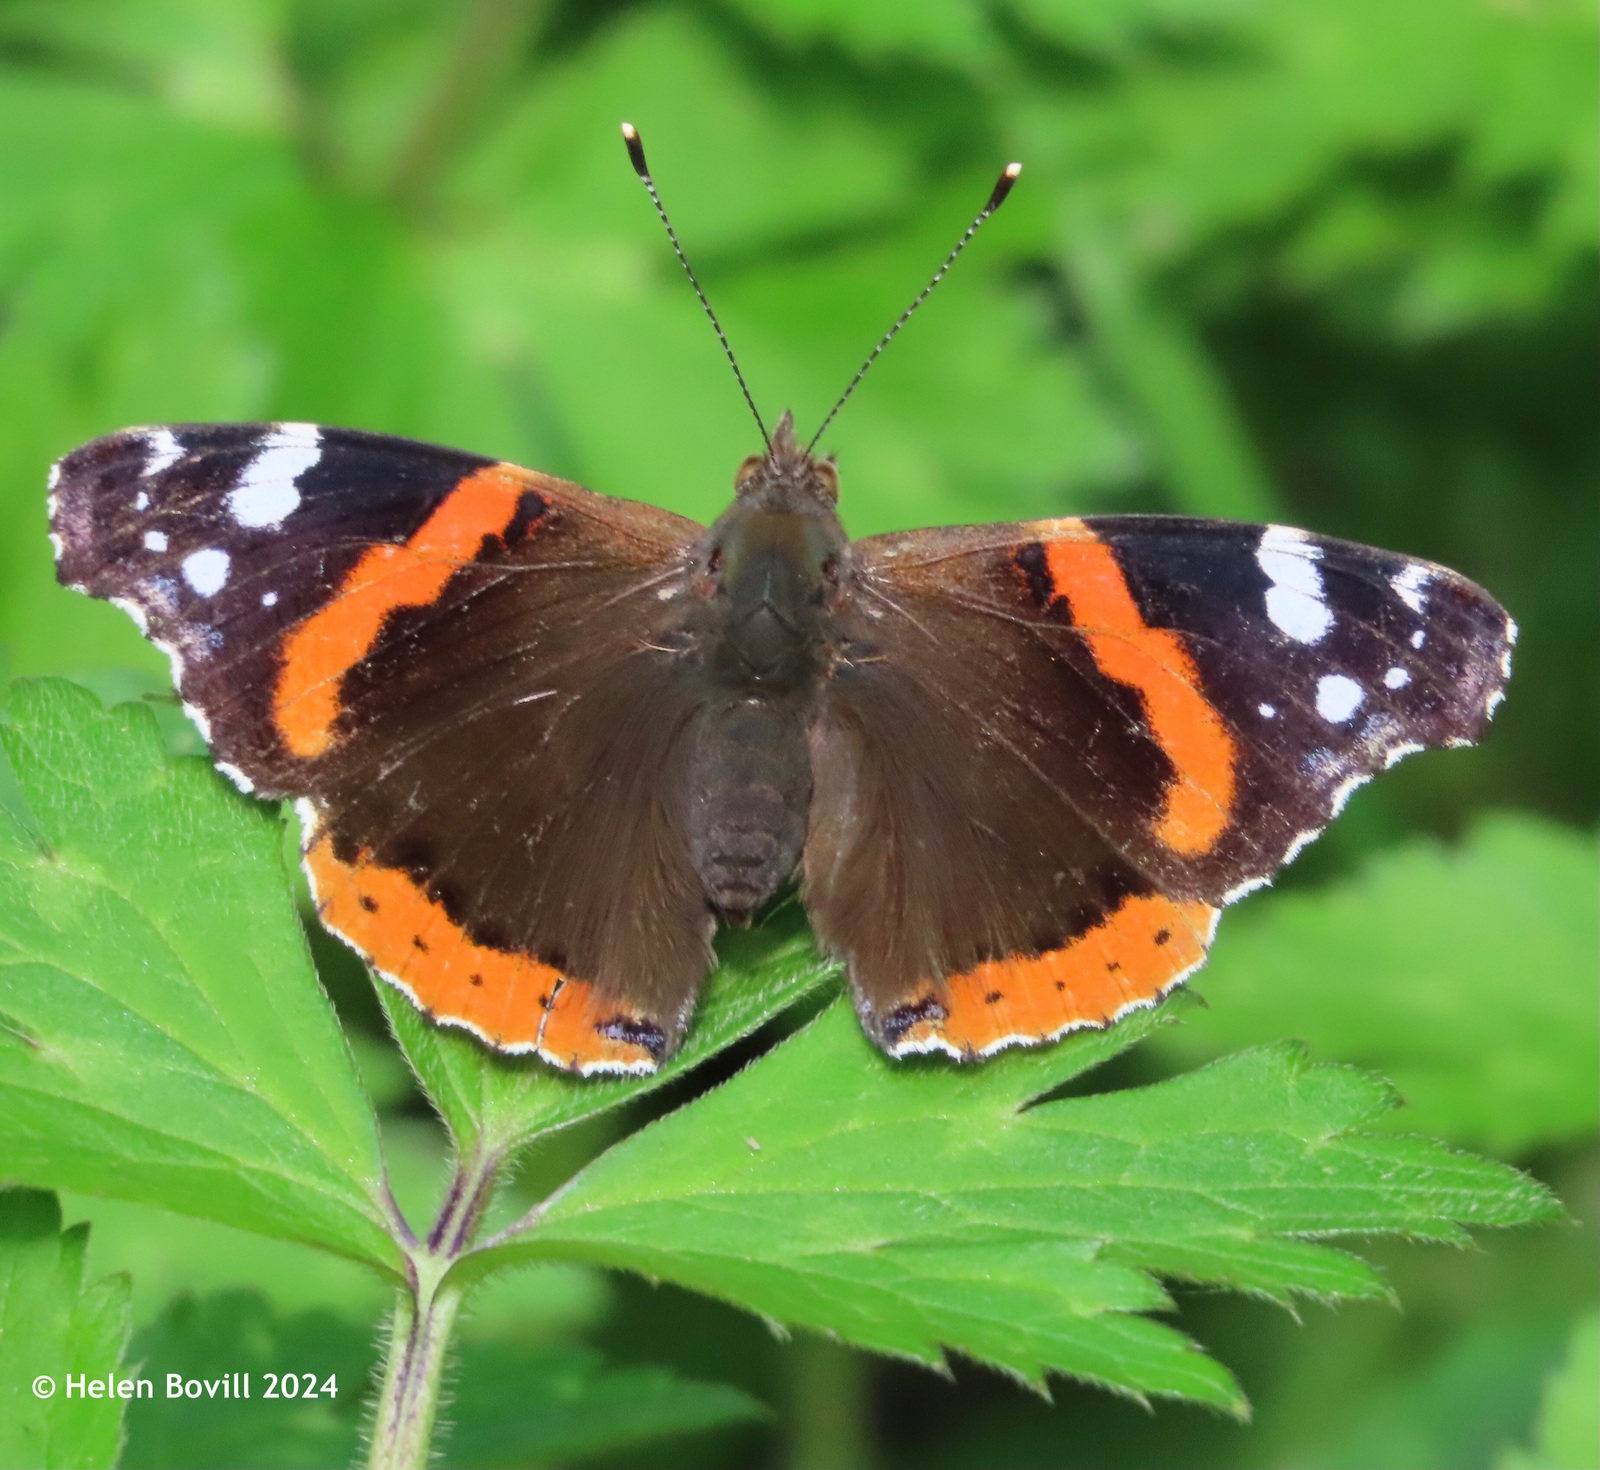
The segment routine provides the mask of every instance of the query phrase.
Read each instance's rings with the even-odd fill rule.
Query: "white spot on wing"
[[[146,531],[143,539],[143,543],[146,549],[155,552],[165,552],[168,548],[169,542],[166,534],[157,530]]]
[[[230,560],[227,553],[217,548],[206,548],[186,556],[182,564],[183,576],[193,590],[203,596],[212,596],[226,584],[230,567]]]
[[[1365,693],[1360,684],[1343,674],[1328,674],[1319,679],[1316,691],[1316,708],[1319,715],[1329,723],[1340,724],[1349,721],[1364,701]]]
[[[1390,586],[1396,595],[1415,612],[1420,613],[1423,609],[1425,588],[1435,575],[1433,567],[1420,563],[1410,563],[1390,578]]]
[[[1492,718],[1499,705],[1504,701],[1505,694],[1503,689],[1496,689],[1489,696],[1485,705],[1485,718]]]
[[[64,543],[61,536],[52,530],[49,534],[49,539],[52,545],[55,559],[58,563],[64,552]]]
[[[148,508],[150,502],[148,493],[142,490],[136,495],[133,504],[134,511],[142,511]]]
[[[269,608],[275,606],[278,600],[278,593],[270,590],[262,594],[261,601],[261,606]]]
[[[57,461],[51,465],[47,479],[47,489],[52,492],[58,487],[62,473],[61,464]]]
[[[1294,641],[1313,645],[1322,639],[1333,624],[1332,614],[1325,601],[1319,562],[1322,551],[1300,531],[1282,526],[1265,527],[1256,551],[1256,561],[1271,583],[1265,594],[1266,613],[1273,624]]]
[[[153,477],[164,473],[183,457],[184,449],[170,429],[162,427],[148,431],[145,437],[147,455],[143,473],[146,477]]]
[[[1387,670],[1384,676],[1384,685],[1391,690],[1398,690],[1403,688],[1411,682],[1411,675],[1405,668],[1396,666]]]
[[[1427,748],[1423,744],[1414,742],[1404,742],[1390,749],[1385,758],[1385,769],[1391,767],[1409,755],[1421,752]]]
[[[300,505],[301,496],[296,484],[297,478],[318,463],[322,452],[319,429],[311,424],[285,423],[277,425],[266,438],[227,499],[228,512],[239,525],[252,528],[276,527]]]
[[[1276,707],[1269,703],[1262,703],[1258,705],[1258,712],[1260,716],[1266,719],[1272,719],[1276,717],[1277,712]]]
[[[1411,646],[1415,649],[1419,650],[1423,647],[1426,640],[1426,634],[1425,630],[1419,629],[1411,635]]]

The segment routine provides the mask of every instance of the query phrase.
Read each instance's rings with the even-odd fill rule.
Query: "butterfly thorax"
[[[807,733],[821,683],[831,659],[835,619],[846,596],[840,581],[849,543],[834,511],[838,483],[831,462],[814,460],[794,443],[791,419],[785,414],[768,455],[745,461],[736,480],[737,499],[697,547],[699,565],[689,626],[699,650],[708,695],[689,737],[689,832],[692,857],[714,907],[728,919],[748,919],[793,873],[804,844],[812,785]]]
[[[794,441],[791,416],[784,414],[767,455],[748,458],[736,477],[736,501],[708,531],[697,550],[699,563],[689,624],[714,685],[759,697],[781,693],[801,694],[814,687],[827,664],[831,625],[844,595],[840,587],[849,543],[835,511],[838,480],[831,460],[815,460]]]

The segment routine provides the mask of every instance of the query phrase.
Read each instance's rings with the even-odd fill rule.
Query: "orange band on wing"
[[[493,464],[462,480],[405,544],[373,546],[349,571],[333,600],[294,629],[285,641],[282,667],[274,693],[274,717],[282,743],[295,755],[307,760],[323,755],[333,743],[343,677],[374,648],[387,615],[402,607],[427,605],[438,598],[452,574],[475,557],[485,537],[503,534],[515,518],[519,503],[530,487],[528,473],[506,464]]]
[[[1052,589],[1068,603],[1073,624],[1082,632],[1096,664],[1105,675],[1138,691],[1151,732],[1174,768],[1175,778],[1164,794],[1164,810],[1155,827],[1156,838],[1185,857],[1208,852],[1227,826],[1235,788],[1235,747],[1227,728],[1201,690],[1198,671],[1179,634],[1146,625],[1111,548],[1097,539],[1080,520],[1051,523],[1055,534],[1042,537]]]
[[[897,1012],[912,1022],[890,1038],[887,1050],[894,1056],[940,1049],[962,1058],[987,1055],[1006,1047],[1051,1040],[1074,1028],[1107,1024],[1133,1008],[1152,1003],[1203,963],[1218,910],[1204,903],[1147,895],[1129,898],[1103,921],[1060,948],[1041,955],[990,961],[928,990]]]
[[[322,834],[313,841],[304,858],[322,921],[358,949],[390,981],[405,991],[433,1019],[467,1028],[493,1047],[510,1051],[534,1051],[557,1067],[580,1072],[654,1071],[658,1055],[634,1037],[650,1033],[648,1022],[624,1004],[600,1002],[592,985],[571,979],[529,955],[505,952],[475,943],[407,873],[359,858],[351,864],[336,857],[331,837]]]

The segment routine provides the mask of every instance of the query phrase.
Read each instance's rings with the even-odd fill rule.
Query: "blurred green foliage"
[[[1014,155],[1028,164],[1020,189],[832,429],[851,531],[1117,507],[1276,517],[1450,562],[1491,587],[1524,627],[1511,694],[1484,749],[1412,760],[1364,792],[1290,879],[1225,923],[1208,1016],[1112,1065],[1130,1083],[1241,1041],[1305,1035],[1318,1059],[1377,1062],[1415,1096],[1411,1123],[1515,1157],[1557,1187],[1578,1224],[1464,1252],[1382,1250],[1408,1314],[1374,1303],[1306,1317],[1180,1294],[1180,1315],[1233,1367],[1257,1406],[1256,1426],[1240,1430],[1173,1408],[1151,1417],[1065,1387],[1055,1411],[966,1368],[955,1385],[853,1361],[867,1421],[839,1432],[887,1465],[1533,1465],[1579,1464],[1589,1427],[1560,1394],[1567,1337],[1595,1300],[1593,839],[1597,778],[1595,13],[1575,0],[1006,0],[680,0],[0,0],[0,643],[15,672],[69,672],[122,695],[165,688],[166,670],[118,612],[55,588],[44,534],[43,467],[75,443],[128,422],[298,417],[411,434],[505,456],[705,518],[719,510],[754,430],[619,148],[616,122],[638,123],[669,206],[763,407],[815,422]],[[829,1455],[818,1375],[744,1318],[678,1294],[541,1268],[525,1286],[528,1332],[587,1337],[614,1359],[744,1386],[786,1417],[652,1446],[641,1463],[744,1464]],[[281,1321],[319,1300],[364,1323],[366,1285],[310,1290],[322,1259],[139,1209],[79,1204],[97,1219],[96,1267],[134,1265],[136,1319],[156,1332],[170,1288],[256,1285]],[[441,1152],[405,1079],[389,1072],[386,1153],[426,1184]],[[320,969],[370,1056],[383,1023],[346,956],[316,944]],[[531,1195],[557,1184],[610,1138],[603,1118],[526,1161]],[[517,1314],[484,1304],[482,1341],[517,1344]],[[171,1442],[164,1463],[204,1463],[204,1444]],[[1459,851],[1395,844],[1474,832]]]

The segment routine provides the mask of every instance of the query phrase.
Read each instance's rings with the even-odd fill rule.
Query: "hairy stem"
[[[402,1290],[394,1312],[384,1386],[373,1430],[368,1462],[372,1470],[422,1470],[428,1463],[443,1369],[450,1334],[460,1301],[460,1291],[448,1287],[421,1294]]]
[[[426,1240],[410,1252],[411,1283],[399,1293],[392,1319],[383,1386],[373,1427],[368,1460],[369,1470],[423,1470],[429,1459],[450,1337],[465,1289],[447,1280],[450,1267],[471,1243],[491,1198],[500,1162],[500,1155],[463,1160],[458,1166],[437,1219]]]

